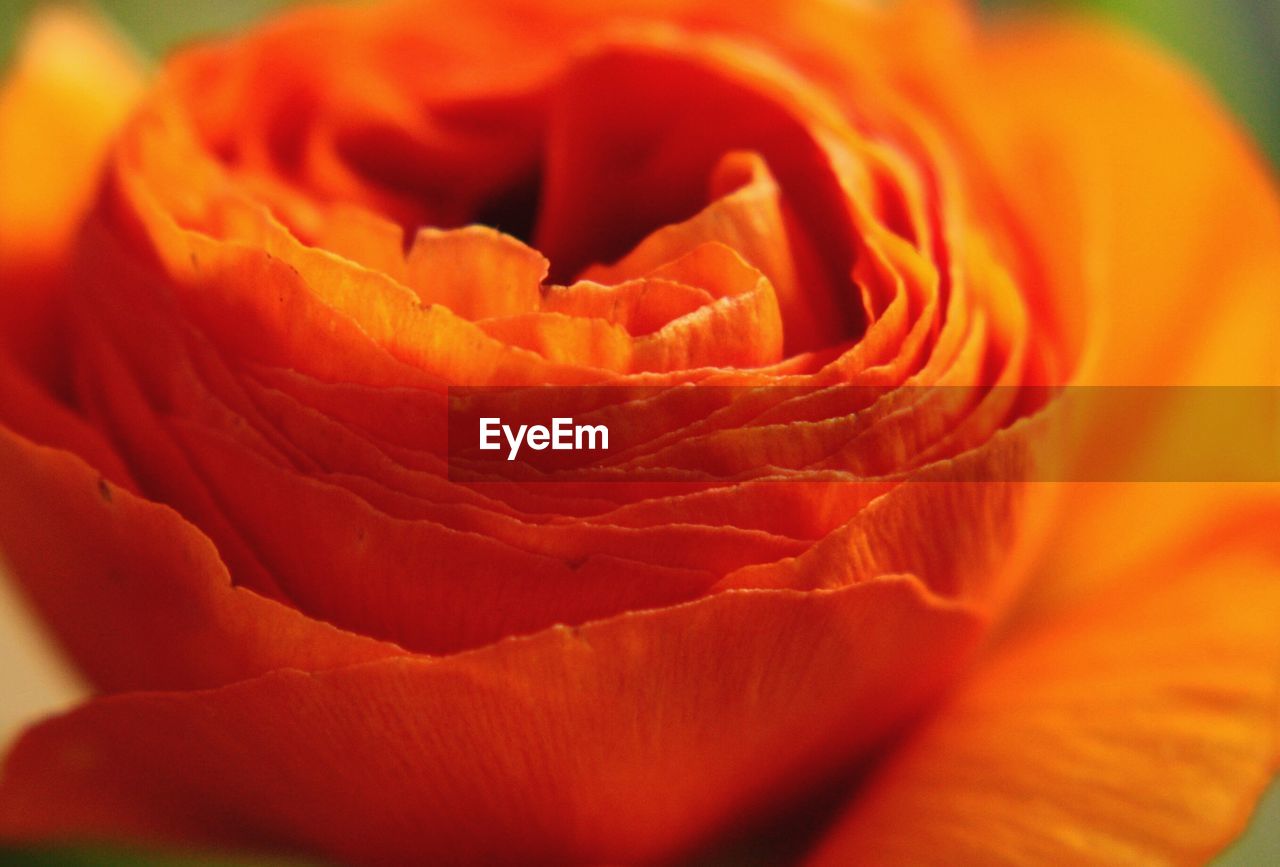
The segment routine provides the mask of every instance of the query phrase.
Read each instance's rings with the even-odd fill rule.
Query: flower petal
[[[1023,865],[1200,863],[1238,833],[1280,759],[1276,722],[1280,702],[1280,581],[1277,577],[1280,549],[1271,541],[1269,550],[1186,550],[1151,570],[1140,585],[1004,646],[936,716],[876,773],[811,862],[818,865],[858,863],[870,852],[879,865],[982,863]],[[1254,526],[1262,532],[1278,518],[1274,509]]]
[[[1042,324],[1060,326],[1082,356],[1074,383],[1120,385],[1273,384],[1277,373],[1274,335],[1280,323],[1275,287],[1280,271],[1280,197],[1260,155],[1194,75],[1133,40],[1100,27],[1049,21],[995,29],[928,74],[929,107],[943,117],[969,152],[971,167],[994,198],[986,202],[1024,230],[1006,241],[1022,261],[1022,277]]]
[[[562,627],[438,660],[404,657],[310,675],[286,670],[209,692],[129,694],[103,699],[29,732],[9,757],[0,791],[0,835],[21,838],[74,835],[287,845],[346,861],[388,863],[645,863],[674,855],[853,761],[926,698],[968,655],[981,627],[968,611],[931,597],[910,577],[888,576],[836,591],[736,591],[677,607],[626,615],[572,629]]]
[[[35,445],[0,426],[0,552],[42,616],[83,671],[99,686],[107,689],[203,687],[222,684],[286,666],[310,670],[374,659],[402,652],[393,646],[342,632],[247,590],[234,587],[210,540],[169,508],[144,500],[110,482],[72,453]]]
[[[1165,403],[1151,402],[1150,423],[1121,431],[1099,418],[1099,430],[1080,434],[1084,463],[1104,455],[1116,478],[1161,447],[1161,435],[1175,436],[1188,412],[1186,387],[1280,384],[1280,300],[1280,194],[1257,151],[1194,75],[1132,40],[1096,26],[1043,20],[990,30],[908,73],[932,114],[945,119],[995,219],[1023,229],[1003,243],[1022,263],[1017,270],[1038,329],[1062,332],[1079,366],[1074,385],[1167,386]],[[1253,485],[1086,484],[1070,489],[1053,579],[1035,582],[1031,607],[1047,609],[1109,582],[1178,540],[1205,518],[1246,501],[1275,497]]]

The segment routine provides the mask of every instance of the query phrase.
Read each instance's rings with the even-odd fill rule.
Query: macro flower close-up
[[[151,864],[172,856],[308,865],[1111,865],[1276,863],[1280,812],[1264,796],[1280,768],[1280,204],[1263,102],[1230,88],[1231,108],[1188,64],[1112,19],[1059,8],[991,11],[956,0],[377,0],[297,5],[172,42],[152,61],[101,9],[39,5],[23,18],[0,80],[0,578],[1,678],[0,855],[20,863]],[[1247,65],[1254,82],[1272,74],[1264,51]]]

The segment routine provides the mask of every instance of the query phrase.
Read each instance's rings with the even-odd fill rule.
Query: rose
[[[1265,535],[1273,489],[1098,485],[1068,491],[1045,554],[1042,490],[1019,481],[1050,415],[1022,399],[1036,384],[1235,382],[1263,377],[1280,223],[1270,183],[1218,113],[1183,75],[1112,35],[1060,25],[981,32],[959,11],[931,4],[874,12],[827,4],[633,4],[627,8],[518,3],[301,10],[240,38],[186,50],[166,64],[97,162],[129,89],[68,48],[87,37],[64,17],[39,29],[0,110],[3,183],[5,306],[13,311],[0,407],[0,546],[44,619],[105,696],[30,731],[9,756],[0,793],[0,830],[13,839],[77,836],[284,847],[357,862],[620,862],[668,859],[711,844],[876,764],[812,848],[817,862],[1190,860],[1234,834],[1275,761],[1277,551]],[[674,385],[757,387],[764,429],[719,416],[646,452],[661,467],[728,466],[711,482],[468,485],[451,478],[442,442],[446,385]],[[1032,590],[1013,622],[944,704],[934,705],[1008,611],[1034,563]],[[822,389],[846,383],[878,387],[860,423]],[[81,121],[69,139],[32,107]],[[1124,585],[1087,604],[1064,605],[1109,582]],[[964,405],[916,404],[958,392]]]

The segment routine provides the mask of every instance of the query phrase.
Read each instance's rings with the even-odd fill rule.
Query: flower
[[[28,731],[10,753],[0,785],[0,834],[11,839],[82,837],[285,849],[358,863],[636,863],[684,858],[775,818],[842,802],[816,830],[789,829],[796,858],[831,863],[1190,861],[1236,833],[1276,764],[1280,650],[1274,484],[1034,484],[1057,405],[1045,386],[1272,383],[1280,210],[1274,188],[1245,143],[1186,75],[1108,31],[1055,21],[984,30],[951,4],[635,2],[485,2],[303,8],[243,34],[179,51],[146,86],[74,16],[44,19],[0,104],[1,206],[6,327],[0,384],[0,546],[39,613],[103,696]],[[446,441],[455,410],[489,387],[514,411],[540,396],[621,423],[627,447],[580,463],[506,475]],[[1165,430],[1158,419],[1086,447],[1135,461]]]

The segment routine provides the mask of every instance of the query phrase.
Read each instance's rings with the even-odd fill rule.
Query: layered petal
[[[1217,532],[1148,567],[1133,585],[1001,646],[943,708],[877,769],[810,862],[816,865],[854,864],[873,852],[876,864],[1200,864],[1238,834],[1280,760],[1276,723],[1280,703],[1280,554],[1269,529],[1280,516],[1274,508],[1259,514],[1237,514]]]
[[[1261,155],[1195,76],[1149,47],[1102,26],[1079,22],[1033,21],[973,32],[932,57],[899,70],[930,114],[954,136],[993,232],[1000,237],[1040,324],[1063,335],[1063,347],[1081,360],[1071,380],[1075,385],[1273,385],[1280,370],[1275,342],[1266,339],[1280,325],[1280,305],[1273,290],[1280,263],[1280,203]]]
[[[111,690],[128,689],[195,688],[224,684],[280,668],[323,669],[402,653],[397,647],[344,632],[243,588],[234,588],[216,550],[204,535],[167,507],[145,501],[67,452],[36,445],[0,427],[0,550],[28,597],[82,671],[99,686]]]
[[[1280,325],[1280,195],[1258,152],[1194,76],[1145,47],[1096,25],[1044,23],[1012,25],[977,35],[935,64],[922,64],[908,74],[966,151],[968,172],[987,190],[991,224],[1007,226],[1003,242],[1022,279],[1034,320],[1080,358],[1073,386],[1165,386],[1163,400],[1152,400],[1147,423],[1118,430],[1101,417],[1076,440],[1082,462],[1106,463],[1115,479],[1123,479],[1193,419],[1198,403],[1192,388],[1280,384],[1280,357],[1274,337]],[[1030,607],[1053,606],[1140,566],[1212,515],[1250,501],[1274,501],[1275,491],[1226,483],[1186,485],[1074,485],[1064,505],[1061,551],[1047,579],[1036,584]]]
[[[792,796],[837,765],[848,765],[918,706],[967,656],[981,630],[973,614],[926,594],[916,580],[900,575],[831,592],[737,591],[681,606],[547,632],[436,660],[400,658],[314,674],[284,670],[210,692],[130,693],[100,700],[29,732],[8,759],[0,792],[0,832],[11,837],[98,837],[287,846],[353,863],[623,863],[667,858]]]
[[[975,34],[949,4],[921,2],[887,12],[840,3],[631,2],[603,17],[597,4],[508,2],[318,8],[180,55],[127,125],[79,242],[74,289],[47,308],[68,336],[56,389],[0,368],[0,420],[0,545],[55,632],[99,685],[125,691],[34,729],[11,755],[0,790],[0,835],[89,836],[289,848],[356,862],[649,862],[679,855],[869,761],[956,675],[1023,585],[1055,505],[1030,478],[1054,408],[1033,385],[1249,381],[1264,358],[1280,217],[1264,177],[1183,78],[1110,37],[1067,28]],[[938,839],[964,853],[971,809],[1001,817],[992,837],[1019,854],[1072,856],[1083,846],[1137,860],[1205,847],[1270,760],[1274,649],[1262,626],[1274,610],[1270,552],[1228,557],[1198,549],[1164,565],[1168,575],[1037,636],[1029,617],[942,712],[883,765],[828,844],[837,862],[873,850],[925,858],[901,826],[925,778],[945,796],[918,809]],[[589,419],[635,419],[626,448],[553,474],[521,467],[509,477],[449,445],[451,413],[469,385],[510,391],[552,385]],[[1044,614],[1212,509],[1238,506],[1240,491],[1141,490],[1130,500],[1084,488],[1031,612]],[[1200,831],[1176,829],[1183,793],[1124,813],[1122,786],[1074,799],[1073,773],[1037,752],[1048,741],[1099,780],[1131,769],[1135,785],[1164,780],[1137,760],[1151,746],[1189,755],[1180,784],[1210,791]],[[1028,843],[1009,794],[972,791],[973,777],[1004,757],[1023,762],[1004,775],[1064,830]],[[1233,207],[1234,184],[1249,188],[1233,221],[1195,232],[1191,212]],[[1104,438],[1119,460],[1150,447],[1153,428]],[[1166,623],[1199,607],[1213,614],[1182,644]],[[1216,308],[1191,292],[1221,284],[1231,299]],[[1250,593],[1258,604],[1235,623],[1231,600]],[[1122,694],[1148,710],[1116,710]]]
[[[484,39],[458,44],[396,7],[318,10],[176,58],[128,126],[79,250],[80,285],[71,308],[73,399],[116,449],[142,494],[171,506],[210,536],[236,583],[341,627],[423,652],[453,652],[516,634],[694,599],[735,586],[830,587],[909,570],[936,591],[1002,604],[1017,586],[1001,541],[1023,538],[1020,498],[967,474],[919,534],[905,520],[924,487],[894,493],[895,506],[858,515],[871,499],[922,469],[970,454],[1034,408],[1011,399],[1041,348],[1026,336],[1026,313],[1013,283],[966,212],[963,186],[924,131],[890,139],[850,123],[827,93],[775,56],[725,37],[669,25],[575,22],[575,41],[548,40],[543,58],[494,93],[461,96],[428,75],[388,68],[379,48],[406,38],[484,63]],[[660,390],[652,401],[636,400],[637,445],[552,486],[527,477],[505,486],[444,452],[450,386],[624,383]],[[513,123],[536,144],[545,189],[532,236],[548,244],[547,258],[518,239],[484,227],[416,229],[400,210],[339,183],[342,167],[371,185],[461,205],[466,189],[438,190],[422,176]],[[705,404],[681,416],[674,384],[756,388],[755,399],[726,407],[707,389]],[[821,496],[799,515],[779,514],[764,478],[817,485]],[[1019,476],[1031,426],[1023,425],[985,466],[996,480]],[[623,254],[621,260],[565,287],[545,284],[548,266],[572,271]],[[692,495],[717,487],[741,518],[724,522]],[[904,391],[869,404],[840,390],[852,383]],[[345,59],[312,57],[302,36],[347,45]],[[915,400],[915,386],[959,389],[960,400]],[[831,568],[840,551],[879,546],[886,552]],[[933,526],[962,522],[955,545],[935,544]],[[665,82],[681,99],[657,101]]]

